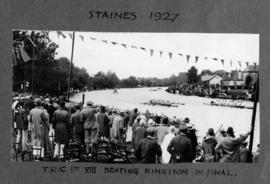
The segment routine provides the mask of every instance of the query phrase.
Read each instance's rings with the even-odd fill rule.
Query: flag
[[[183,56],[183,54],[179,53],[178,54],[178,55]]]
[[[66,37],[61,31],[57,31],[57,33],[58,39],[61,35],[63,38],[67,38]]]
[[[153,56],[154,50],[155,49],[150,49],[150,55]]]
[[[206,60],[208,60],[208,57],[203,58]]]
[[[213,60],[217,61],[218,59],[217,58],[213,58]]]
[[[190,55],[186,55],[187,61],[188,64],[190,57]]]
[[[69,36],[72,40],[73,38],[73,34],[72,33],[68,33]]]
[[[239,66],[241,67],[241,61],[238,61]]]
[[[107,40],[103,40],[101,41],[107,44]]]
[[[19,45],[19,48],[21,56],[24,61],[25,62],[29,61],[31,59],[26,52],[22,46],[23,45]]]
[[[116,45],[118,43],[116,42],[110,42],[114,45]]]
[[[13,62],[13,66],[16,66],[18,63],[15,55],[14,48],[12,50],[12,56]]]
[[[122,43],[121,45],[126,48],[126,44],[124,44]]]
[[[247,61],[246,63],[247,67],[249,67],[249,63]]]
[[[221,59],[221,62],[223,66],[224,64],[224,59]]]
[[[81,35],[79,35],[79,36],[84,43],[84,37]]]
[[[92,37],[89,38],[92,40],[96,40],[96,38]]]
[[[131,46],[133,48],[137,49],[137,46],[133,46],[135,45]]]
[[[168,52],[170,59],[172,58],[172,52]]]
[[[199,59],[199,56],[195,56],[195,63],[197,63]]]
[[[164,52],[160,51],[160,57],[162,57],[162,53]]]
[[[142,47],[140,47],[140,49],[146,51],[146,48]]]

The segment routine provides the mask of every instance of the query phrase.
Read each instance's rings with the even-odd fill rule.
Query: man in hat
[[[75,140],[75,142],[79,144],[79,145],[83,145],[84,141],[84,122],[82,122],[81,117],[81,104],[76,104],[75,106],[76,112],[71,115],[70,122],[72,124],[73,128],[73,136]]]
[[[176,129],[174,125],[171,125],[169,128],[169,133],[165,136],[163,141],[161,145],[162,153],[162,159],[161,163],[165,163],[165,164],[169,163],[170,159],[171,159],[171,155],[167,150],[168,146],[171,141],[175,136],[176,132]]]
[[[190,139],[186,136],[188,127],[187,127],[185,123],[181,123],[179,127],[179,135],[173,138],[168,146],[167,150],[172,156],[171,162],[174,163],[192,162],[192,144]]]
[[[106,112],[105,107],[103,106],[100,107],[100,112],[98,112],[97,117],[97,123],[98,127],[97,125],[98,134],[99,136],[103,136],[107,138],[109,138],[110,134],[110,127],[109,125],[110,121],[108,117],[105,112]]]
[[[227,136],[223,139],[222,139],[220,143],[219,142],[215,148],[216,151],[221,150],[222,156],[219,162],[223,163],[228,162],[240,162],[240,146],[246,139],[249,136],[250,132],[250,131],[245,134],[238,136],[240,137],[235,137],[234,132],[232,127],[228,127],[227,132],[226,130]]]
[[[135,149],[137,148],[140,142],[140,140],[141,140],[146,137],[147,133],[146,132],[146,121],[143,119],[141,119],[139,123],[140,126],[136,128],[134,132],[135,140]]]
[[[31,135],[32,145],[34,149],[33,148],[33,153],[34,157],[39,158],[40,155],[41,157],[41,153],[42,147],[41,143],[43,133],[42,132],[44,126],[42,125],[45,124],[47,121],[48,123],[48,117],[45,112],[42,108],[41,100],[38,98],[36,98],[35,101],[35,108],[34,108],[30,111],[29,118]],[[41,151],[38,151],[39,150]]]
[[[81,120],[84,124],[84,136],[85,140],[86,154],[90,154],[90,148],[92,152],[93,151],[92,146],[96,137],[97,133],[97,123],[95,113],[95,108],[93,108],[93,102],[89,101],[88,100],[87,105],[81,112]]]
[[[135,151],[135,155],[137,159],[138,160],[142,163],[157,163],[162,154],[161,148],[159,144],[157,142],[155,137],[154,136],[156,132],[156,129],[153,127],[151,127],[147,129],[147,132],[148,136],[140,141],[139,145]]]

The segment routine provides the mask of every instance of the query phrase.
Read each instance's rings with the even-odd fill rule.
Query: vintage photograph
[[[12,55],[13,83],[11,133],[11,162],[76,162],[144,164],[211,163],[258,163],[260,152],[259,61],[259,34],[186,33],[88,32],[53,30],[13,30]]]

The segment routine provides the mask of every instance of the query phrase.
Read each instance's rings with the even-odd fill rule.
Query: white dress
[[[167,148],[169,144],[171,141],[175,136],[173,133],[168,133],[164,138],[162,143],[161,144],[162,154],[162,158],[161,163],[165,163],[163,164],[169,163],[171,156],[171,155],[167,150]]]

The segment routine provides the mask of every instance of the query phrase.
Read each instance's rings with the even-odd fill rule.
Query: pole
[[[31,68],[32,72],[32,86],[31,93],[33,96],[34,92],[34,72],[35,66],[34,68],[35,54],[35,46],[33,41],[33,43],[32,46],[33,44],[32,49],[33,49],[32,54],[32,70]],[[34,36],[35,36],[33,33],[33,38],[32,38],[34,42]]]
[[[71,59],[69,73],[68,88],[67,100],[69,101],[70,95],[70,89],[72,77],[72,70],[73,56],[74,49],[75,35],[75,31],[73,31],[72,44]]]
[[[257,105],[259,93],[259,75],[257,75],[257,80],[255,92],[254,102],[253,109],[252,117],[251,126],[250,140],[249,143],[248,157],[247,160],[248,162],[252,162],[252,149],[253,145],[254,131],[255,121],[256,115]]]
[[[85,94],[83,92],[82,99],[82,105],[84,105],[85,98]]]

